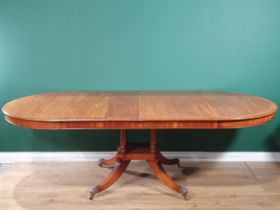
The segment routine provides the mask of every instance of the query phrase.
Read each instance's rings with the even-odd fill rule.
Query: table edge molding
[[[16,118],[5,114],[5,119],[11,124],[27,128],[36,129],[56,130],[87,129],[209,129],[238,128],[242,128],[261,125],[266,123],[270,121],[275,117],[275,113],[273,113],[268,115],[256,118],[242,120],[238,120],[206,121],[191,120],[185,121],[178,121],[174,120],[168,121],[71,121],[73,122],[65,121],[38,121],[28,120]]]

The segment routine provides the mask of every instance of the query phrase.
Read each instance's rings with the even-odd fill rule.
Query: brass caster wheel
[[[183,187],[182,188],[181,186],[180,191],[179,193],[183,196],[184,200],[187,200],[187,196],[188,192],[187,188]]]
[[[97,187],[93,187],[91,191],[90,190],[89,200],[93,200],[94,197],[97,192]]]
[[[98,166],[100,167],[104,166],[102,165],[104,160],[105,159],[100,159],[98,162]]]
[[[179,168],[181,168],[181,165],[179,160],[178,159],[177,166]]]

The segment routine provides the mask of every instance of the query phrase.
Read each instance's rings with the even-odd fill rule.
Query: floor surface
[[[96,196],[92,202],[87,199],[89,190],[93,184],[97,184],[100,181],[112,170],[108,168],[99,168],[96,162],[38,163],[20,163],[14,164],[7,169],[0,183],[0,210],[61,210],[65,209],[70,210],[126,210],[130,209],[137,210],[143,209],[156,210],[170,209],[175,210],[198,209],[207,210],[262,209],[269,210],[280,209],[280,163],[257,163],[247,162],[223,163],[183,163],[182,169],[175,166],[165,166],[166,169],[170,176],[180,184],[188,187],[189,193],[187,200],[183,200],[181,196],[173,192],[163,185],[154,176],[146,162],[136,161],[131,163],[126,172],[112,187]]]

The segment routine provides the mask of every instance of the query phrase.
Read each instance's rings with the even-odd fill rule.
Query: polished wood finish
[[[100,193],[114,183],[121,175],[125,170],[127,166],[131,160],[146,160],[157,177],[168,187],[172,190],[182,195],[186,200],[187,193],[187,189],[176,184],[167,174],[162,166],[162,164],[172,165],[173,164],[180,166],[179,159],[169,159],[163,156],[160,152],[158,147],[156,130],[151,130],[150,141],[149,145],[136,146],[134,145],[129,145],[127,141],[126,131],[122,128],[120,136],[120,144],[117,153],[112,158],[107,160],[103,159],[99,161],[99,166],[113,167],[112,171],[107,178],[106,178],[98,185],[93,187],[90,193],[89,199],[93,199],[96,193]]]
[[[109,175],[98,185],[92,188],[92,189],[90,192],[90,194],[89,199],[91,200],[93,199],[95,194],[103,191],[109,187],[115,182],[117,181],[117,180],[123,173],[127,167],[130,161],[129,160],[127,161],[116,160],[115,165],[113,169]]]
[[[143,92],[70,92],[50,93],[30,96],[17,99],[6,104],[2,109],[8,122],[16,125],[36,129],[142,129],[195,128],[240,128],[264,124],[272,119],[277,108],[274,103],[266,99],[254,96],[231,93],[216,92],[194,91],[163,91],[159,92],[151,91]]]
[[[280,163],[271,163],[265,162],[261,163],[243,162],[181,162],[182,167],[170,166],[165,166],[165,171],[181,185],[187,185],[189,189],[188,201],[181,199],[180,194],[174,193],[163,186],[155,178],[146,162],[140,161],[131,161],[126,171],[115,184],[107,190],[96,196],[96,200],[92,202],[86,199],[88,186],[93,182],[97,183],[108,174],[109,168],[99,168],[95,162],[47,162],[17,163],[12,165],[5,173],[0,183],[0,210],[76,210],[78,209],[87,210],[99,209],[106,210],[190,210],[279,210],[280,202]]]
[[[272,120],[276,111],[277,107],[274,103],[266,99],[254,96],[231,93],[208,92],[202,91],[178,91],[160,92],[148,91],[146,92],[68,92],[43,94],[25,97],[7,103],[2,109],[8,122],[19,126],[38,129],[121,129],[121,140],[116,154],[112,159],[99,161],[99,166],[110,166],[114,165],[112,172],[99,184],[92,188],[89,199],[93,199],[96,193],[102,192],[114,183],[124,172],[131,160],[146,160],[155,174],[167,187],[180,194],[186,199],[187,189],[174,182],[167,174],[161,164],[171,165],[174,164],[180,166],[179,159],[168,159],[161,154],[158,147],[156,133],[156,129],[195,128],[199,129],[206,128],[239,128],[260,125]],[[150,145],[138,146],[128,144],[126,133],[126,129],[151,129]]]

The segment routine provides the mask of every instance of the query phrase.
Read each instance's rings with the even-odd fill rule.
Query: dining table
[[[37,94],[18,98],[6,103],[2,109],[5,119],[10,123],[14,125],[32,129],[53,130],[116,129],[120,130],[120,143],[114,156],[109,159],[101,159],[98,163],[100,167],[111,167],[112,169],[108,176],[90,190],[89,199],[93,199],[96,194],[102,192],[113,184],[125,171],[131,160],[145,160],[159,180],[172,190],[181,194],[185,200],[188,192],[187,187],[178,185],[166,172],[163,165],[176,165],[180,168],[180,160],[176,158],[168,158],[163,155],[158,145],[157,135],[157,131],[163,129],[237,129],[261,125],[271,121],[274,117],[278,106],[270,100],[262,97],[247,94],[216,91],[181,91],[72,91],[54,92]],[[144,129],[150,131],[150,137],[148,142],[144,143],[129,142],[127,135],[127,131],[131,129]],[[180,142],[175,140],[171,143],[180,146]]]

